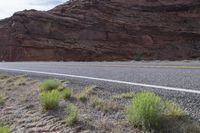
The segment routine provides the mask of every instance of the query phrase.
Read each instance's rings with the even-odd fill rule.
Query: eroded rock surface
[[[28,10],[16,13],[11,17],[0,21],[0,60],[13,61],[18,61],[27,60],[31,61],[36,60],[42,60],[47,61],[51,60],[78,61],[100,61],[105,60],[109,61],[116,60],[132,60],[137,57],[149,60],[154,59],[168,60],[195,59],[200,57],[200,0],[72,0],[59,6],[58,6],[51,10],[45,11]]]

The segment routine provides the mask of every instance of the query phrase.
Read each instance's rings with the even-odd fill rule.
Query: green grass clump
[[[148,92],[144,92],[136,94],[132,102],[132,104],[128,107],[127,112],[127,117],[130,123],[134,124],[135,125],[143,125],[143,123],[146,128],[150,128],[155,126],[160,123],[159,122],[160,117],[163,110],[162,101],[161,103],[161,98],[153,93]]]
[[[143,92],[136,94],[135,97],[134,97],[131,105],[127,107],[127,111],[126,113],[128,121],[132,124],[136,126],[143,127],[148,130],[156,130],[161,129],[162,126],[166,124],[167,125],[165,122],[172,118],[174,119],[185,115],[184,111],[178,106],[174,103],[167,101],[162,100],[159,96],[153,93],[149,92]]]
[[[10,130],[6,123],[2,121],[0,121],[0,133],[10,133]]]
[[[65,110],[66,114],[65,118],[68,125],[72,126],[73,125],[78,121],[79,110],[78,107],[73,104],[69,104],[66,108]]]
[[[93,93],[95,86],[86,86],[88,87],[84,87],[86,88],[81,92],[75,95],[76,98],[81,101],[84,102],[88,100],[90,95]]]
[[[40,87],[41,91],[50,91],[58,88],[61,83],[57,80],[56,80],[48,79],[50,80],[46,80],[41,83]]]
[[[112,96],[113,101],[114,100],[123,99],[123,98],[128,99],[132,98],[136,95],[135,94],[134,92],[130,92],[128,93],[124,93],[117,95]]]
[[[69,88],[64,88],[62,92],[63,98],[66,99],[70,98],[72,93],[71,89]]]
[[[7,127],[0,127],[0,133],[10,133],[10,129]]]
[[[43,92],[41,93],[39,98],[41,106],[43,111],[50,110],[57,108],[59,104],[59,102],[61,99],[60,92],[56,90],[51,90],[53,91]]]

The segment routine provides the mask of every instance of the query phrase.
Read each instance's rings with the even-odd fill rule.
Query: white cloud
[[[4,0],[6,1],[2,0],[0,2],[0,19],[1,19],[12,16],[13,13],[19,11],[21,11],[27,9],[45,10],[48,10],[54,7],[59,4],[63,3],[68,0]]]

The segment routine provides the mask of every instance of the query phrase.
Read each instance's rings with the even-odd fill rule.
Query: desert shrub
[[[178,118],[176,117],[181,117],[185,115],[184,111],[177,105],[174,103],[169,101],[165,101],[163,100],[157,95],[153,93],[149,92],[141,92],[136,94],[130,106],[127,107],[127,111],[126,113],[128,121],[132,124],[141,127],[143,127],[148,130],[154,129],[152,130],[164,130],[164,126],[168,124],[165,122],[170,122],[170,120],[174,120]]]
[[[48,79],[50,80],[46,80],[41,83],[40,87],[41,91],[50,91],[58,88],[60,84],[61,83],[57,80]]]
[[[10,129],[7,127],[0,127],[0,133],[10,133]]]
[[[134,56],[134,60],[136,61],[140,61],[143,60],[143,52],[141,50],[137,50]]]
[[[92,94],[95,87],[96,86],[86,86],[84,90],[81,92],[77,94],[76,95],[75,97],[79,100],[83,102],[87,101],[88,100],[90,95]]]
[[[69,88],[64,88],[62,92],[63,98],[66,99],[70,98],[72,93],[71,89]]]
[[[136,94],[133,100],[131,105],[128,107],[127,112],[127,117],[130,123],[134,124],[138,126],[140,125],[144,125],[146,128],[150,128],[156,126],[158,123],[159,125],[159,119],[163,111],[163,107],[161,102],[161,98],[153,93],[147,92],[144,92]]]
[[[60,92],[56,90],[51,90],[53,91],[43,92],[40,94],[40,98],[39,98],[41,106],[43,110],[43,111],[55,109],[57,106],[58,108],[59,102],[61,99]]]
[[[66,108],[65,110],[66,114],[65,118],[67,123],[67,124],[72,126],[73,125],[77,122],[79,113],[78,107],[73,104],[69,104]]]

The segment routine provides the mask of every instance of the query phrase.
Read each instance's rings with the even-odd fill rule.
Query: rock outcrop
[[[15,13],[12,17],[0,21],[0,60],[11,61],[68,61],[99,61],[128,60],[132,60],[136,58],[140,58],[148,60],[158,59],[163,60],[172,60],[193,59],[200,58],[200,0],[72,0],[47,11],[27,10]]]

